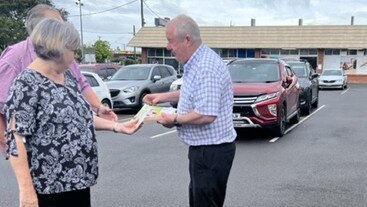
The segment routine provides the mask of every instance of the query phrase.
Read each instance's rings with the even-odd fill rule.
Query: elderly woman
[[[97,183],[98,171],[97,143],[95,136],[95,129],[108,130],[129,134],[134,133],[139,127],[137,119],[122,123],[115,122],[94,116],[90,106],[83,97],[77,87],[77,82],[68,69],[74,58],[75,53],[80,43],[78,31],[69,23],[53,19],[44,19],[35,28],[31,35],[32,42],[38,57],[17,77],[12,86],[4,110],[7,123],[7,153],[18,182],[20,206],[79,206],[90,206],[90,187]]]

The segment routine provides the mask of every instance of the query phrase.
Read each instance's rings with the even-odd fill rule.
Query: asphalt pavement
[[[264,130],[240,130],[236,141],[237,147],[236,154],[228,184],[225,207],[345,207],[367,207],[367,136],[366,117],[367,85],[351,85],[345,90],[324,90],[320,91],[319,107],[310,115],[301,117],[301,122],[297,125],[288,126],[287,134],[280,138],[272,137]],[[139,132],[130,136],[101,131],[97,132],[99,151],[99,173],[98,184],[92,187],[92,207],[180,207],[188,206],[188,185],[189,181],[187,151],[187,146],[180,142],[174,129],[167,129],[151,121],[145,123]],[[14,207],[18,205],[18,194],[17,184],[8,161],[0,159],[0,207]],[[123,110],[119,112],[119,120],[130,119],[137,111]]]

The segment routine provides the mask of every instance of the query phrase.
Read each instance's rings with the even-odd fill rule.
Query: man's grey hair
[[[78,49],[80,42],[79,34],[72,24],[65,22],[61,20],[53,19],[46,19],[41,20],[40,24],[37,24],[30,36],[36,53],[39,58],[46,60],[52,60],[58,62],[63,62],[67,50],[74,51]]]
[[[45,18],[45,12],[48,11],[52,11],[58,13],[60,12],[51,6],[44,4],[38,4],[29,10],[27,13],[25,24],[26,29],[29,35],[30,35],[35,27],[41,20]]]
[[[176,37],[182,40],[188,35],[192,38],[192,40],[195,44],[199,45],[202,43],[199,26],[198,25],[192,18],[186,15],[182,14],[180,15],[179,15],[170,21],[168,25],[173,24],[175,25],[175,28],[174,33]]]

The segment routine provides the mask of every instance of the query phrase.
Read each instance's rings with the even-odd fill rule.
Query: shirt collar
[[[184,67],[184,71],[186,71],[186,70],[191,68],[194,63],[199,56],[200,54],[200,50],[201,52],[204,48],[204,46],[202,43],[191,56],[184,66],[182,67]]]
[[[26,39],[26,43],[28,47],[29,49],[30,47],[30,52],[32,60],[36,59],[37,58],[37,54],[35,52],[34,47],[32,43],[31,38],[28,36]]]

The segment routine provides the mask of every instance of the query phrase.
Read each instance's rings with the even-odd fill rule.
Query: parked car
[[[143,105],[142,99],[145,95],[150,93],[165,92],[170,90],[171,83],[177,79],[177,74],[173,67],[169,65],[161,64],[134,64],[126,66],[122,69],[116,72],[107,83],[107,85],[110,91],[113,102],[114,108],[139,108]]]
[[[112,109],[113,108],[113,104],[112,102],[110,93],[108,88],[106,84],[96,73],[84,71],[81,71],[81,72],[86,78],[91,86],[93,90],[101,101],[102,104]]]
[[[181,87],[183,83],[183,78],[181,78],[183,77],[179,78],[171,83],[170,87],[170,91],[180,90]]]
[[[79,66],[81,71],[85,71],[97,73],[102,79],[103,80],[105,81],[112,77],[113,74],[122,67],[122,66],[115,64],[105,64],[99,63],[101,64],[80,64]]]
[[[312,108],[316,108],[318,107],[319,95],[319,85],[318,76],[319,76],[312,67],[309,62],[308,62],[304,60],[289,60],[291,61],[286,61],[287,65],[288,63],[297,75],[301,90],[300,97],[300,102],[301,110],[305,115],[309,115],[311,113],[312,109]]]
[[[300,86],[298,82],[298,78],[289,65],[282,60],[272,59],[243,59],[233,61],[227,66],[233,82],[234,95],[233,122],[235,128],[257,127],[264,128],[271,128],[275,136],[284,136],[287,122],[294,123],[300,122],[300,104],[299,100],[300,90]]]
[[[329,88],[339,88],[343,90],[343,89],[347,88],[347,76],[344,71],[344,70],[340,68],[335,68],[337,69],[324,69],[322,73],[319,78],[319,87],[320,89]]]

